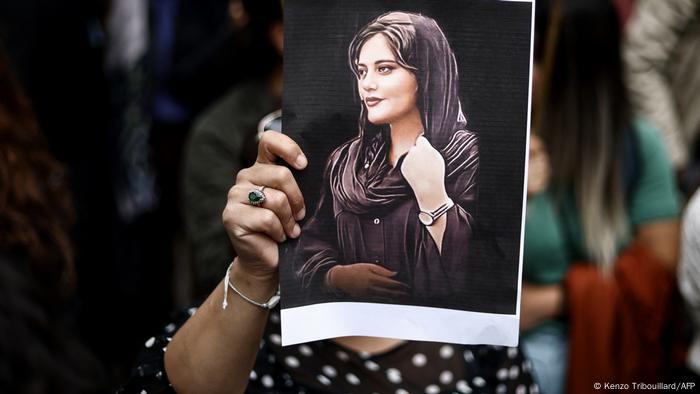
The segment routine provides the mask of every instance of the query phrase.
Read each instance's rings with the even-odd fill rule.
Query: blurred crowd
[[[149,373],[131,368],[144,341],[167,324],[172,313],[199,302],[219,282],[234,253],[220,218],[237,171],[254,163],[259,123],[282,106],[282,5],[280,0],[182,0],[0,1],[0,392],[18,393],[114,391],[134,375]],[[544,393],[591,392],[591,382],[670,381],[671,377],[700,382],[700,337],[694,338],[700,314],[700,155],[700,0],[542,0],[537,2],[531,134],[521,316],[523,354],[533,361],[535,379]]]

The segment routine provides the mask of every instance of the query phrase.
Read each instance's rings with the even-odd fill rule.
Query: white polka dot
[[[410,394],[407,390],[400,388],[395,391],[395,394]]]
[[[497,379],[503,381],[507,379],[508,375],[508,371],[506,368],[502,368],[497,371],[496,374]]]
[[[278,334],[274,333],[270,335],[269,338],[272,343],[276,345],[281,345],[281,336]]]
[[[307,345],[300,345],[299,348],[299,352],[304,356],[309,357],[313,355],[313,352],[311,348]]]
[[[273,387],[274,383],[274,381],[272,377],[268,375],[263,375],[261,379],[261,382],[264,387],[269,388]]]
[[[195,307],[191,307],[193,308],[189,308],[188,311],[187,310],[189,316],[193,316],[197,312],[197,308]]]
[[[507,351],[507,354],[510,359],[514,359],[517,357],[518,353],[518,349],[513,347],[509,347]]]
[[[516,394],[526,394],[526,392],[527,390],[525,385],[518,385],[515,391]]]
[[[347,373],[349,374],[346,374],[346,379],[348,382],[349,383],[353,385],[358,385],[361,383],[359,378],[355,375],[351,373]]]
[[[370,370],[373,371],[377,371],[381,368],[380,367],[378,364],[371,360],[367,360],[365,363],[365,367]]]
[[[163,347],[162,349],[163,350],[161,351],[165,353],[167,351],[167,347]]]
[[[280,318],[279,314],[275,313],[272,313],[270,316],[270,321],[275,324],[279,324],[280,320]]]
[[[525,372],[530,372],[532,369],[532,364],[530,360],[525,360],[522,365],[522,370]]]
[[[533,383],[530,387],[530,393],[533,394],[539,394],[540,392],[539,386],[537,384]]]
[[[514,365],[513,367],[512,365],[509,371],[509,378],[512,380],[514,380],[518,378],[519,374],[519,369],[517,365]]]
[[[165,327],[165,331],[168,333],[172,333],[175,329],[176,327],[174,323],[170,323]]]
[[[367,352],[363,351],[362,351],[358,353],[361,359],[367,359],[371,357],[371,354]]]
[[[254,370],[251,371],[249,376],[250,380],[256,380],[258,376],[257,375],[256,371]]]
[[[484,387],[486,383],[486,381],[481,377],[477,376],[473,378],[472,383],[477,387]]]
[[[294,368],[295,368],[299,367],[300,363],[298,359],[296,357],[292,356],[288,356],[285,358],[285,362],[289,367]]]
[[[169,343],[170,341],[171,343],[172,337],[166,337],[166,339]]]
[[[326,365],[322,367],[322,370],[324,374],[332,378],[336,377],[337,376],[337,372],[336,369],[331,366],[327,365]]]
[[[341,351],[337,351],[336,353],[336,357],[342,361],[345,361],[349,360],[349,356],[345,352]]]
[[[498,384],[496,387],[496,391],[495,389],[496,394],[505,394],[507,391],[507,386],[504,384]]]
[[[427,394],[438,394],[440,393],[440,389],[439,386],[433,384],[426,387],[425,392]]]
[[[447,385],[451,383],[453,379],[453,375],[451,371],[445,370],[440,374],[439,379],[440,383],[444,385]]]
[[[467,384],[467,382],[463,380],[459,380],[456,384],[456,387],[459,392],[464,394],[468,394],[472,392],[472,391],[471,387]]]
[[[386,371],[387,378],[391,383],[398,384],[402,382],[402,377],[401,373],[398,369],[394,368],[388,368]]]
[[[327,386],[331,384],[331,380],[325,376],[323,375],[318,375],[317,378],[318,381],[323,384]]]
[[[146,348],[150,348],[154,345],[155,341],[155,337],[150,337],[145,343]]]
[[[147,394],[147,391],[145,390],[143,390],[139,393],[142,394]]]
[[[259,349],[262,349],[265,345],[265,340],[263,339],[262,338],[259,345]]]
[[[453,356],[454,352],[454,350],[452,346],[448,345],[443,345],[440,349],[439,354],[440,352],[440,356],[444,359],[447,359]]]
[[[270,364],[275,364],[276,360],[275,356],[273,354],[269,354],[267,359]]]
[[[467,362],[473,362],[474,360],[474,356],[471,350],[465,350],[463,353],[464,360]]]
[[[425,365],[427,362],[427,358],[424,354],[420,353],[418,353],[413,356],[412,361],[413,365],[417,367],[421,367]]]

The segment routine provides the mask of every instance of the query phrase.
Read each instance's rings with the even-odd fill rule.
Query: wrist
[[[440,190],[424,193],[420,196],[417,195],[417,201],[420,211],[431,212],[435,210],[441,206],[449,201],[449,197],[444,189]]]
[[[246,265],[240,263],[238,256],[234,261],[231,270],[231,280],[235,286],[245,293],[256,299],[266,299],[276,292],[279,285],[278,275],[277,271],[267,273],[251,271]]]

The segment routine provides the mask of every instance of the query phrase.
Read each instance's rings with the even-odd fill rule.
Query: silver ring
[[[248,194],[248,203],[251,205],[255,206],[259,206],[263,204],[266,199],[266,195],[264,194],[264,190],[267,186],[262,186],[261,188],[257,189],[251,189]]]

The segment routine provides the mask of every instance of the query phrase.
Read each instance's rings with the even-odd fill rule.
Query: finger
[[[276,214],[271,210],[261,207],[255,207],[242,202],[237,204],[228,204],[223,215],[224,219],[224,223],[230,235],[233,239],[241,239],[252,234],[261,233],[266,235],[277,242],[284,242],[287,238],[282,224]]]
[[[398,298],[407,297],[410,295],[406,292],[387,289],[380,286],[369,286],[368,289],[368,293],[371,295],[390,298]]]
[[[237,178],[237,184],[264,185],[268,187],[282,191],[286,196],[296,219],[301,220],[306,214],[303,196],[291,171],[286,167],[280,165],[256,163],[255,165],[239,172]]]
[[[387,278],[379,276],[375,276],[372,280],[372,284],[394,290],[405,291],[409,291],[411,287],[402,282]]]
[[[306,167],[308,161],[301,149],[291,138],[279,132],[268,130],[263,135],[258,146],[258,155],[256,161],[260,163],[273,164],[280,158],[295,168],[300,170]]]
[[[370,271],[378,275],[380,275],[384,277],[391,277],[396,276],[397,272],[389,270],[385,268],[380,265],[370,263]]]
[[[263,192],[265,196],[265,199],[261,205],[261,207],[268,209],[274,212],[284,227],[284,230],[288,237],[295,238],[300,234],[300,229],[293,216],[291,207],[285,193],[279,190],[269,187],[265,187]],[[243,200],[247,198],[247,194],[241,199]],[[236,190],[239,190],[243,191],[245,189],[240,188]],[[252,189],[247,192],[250,193]]]

